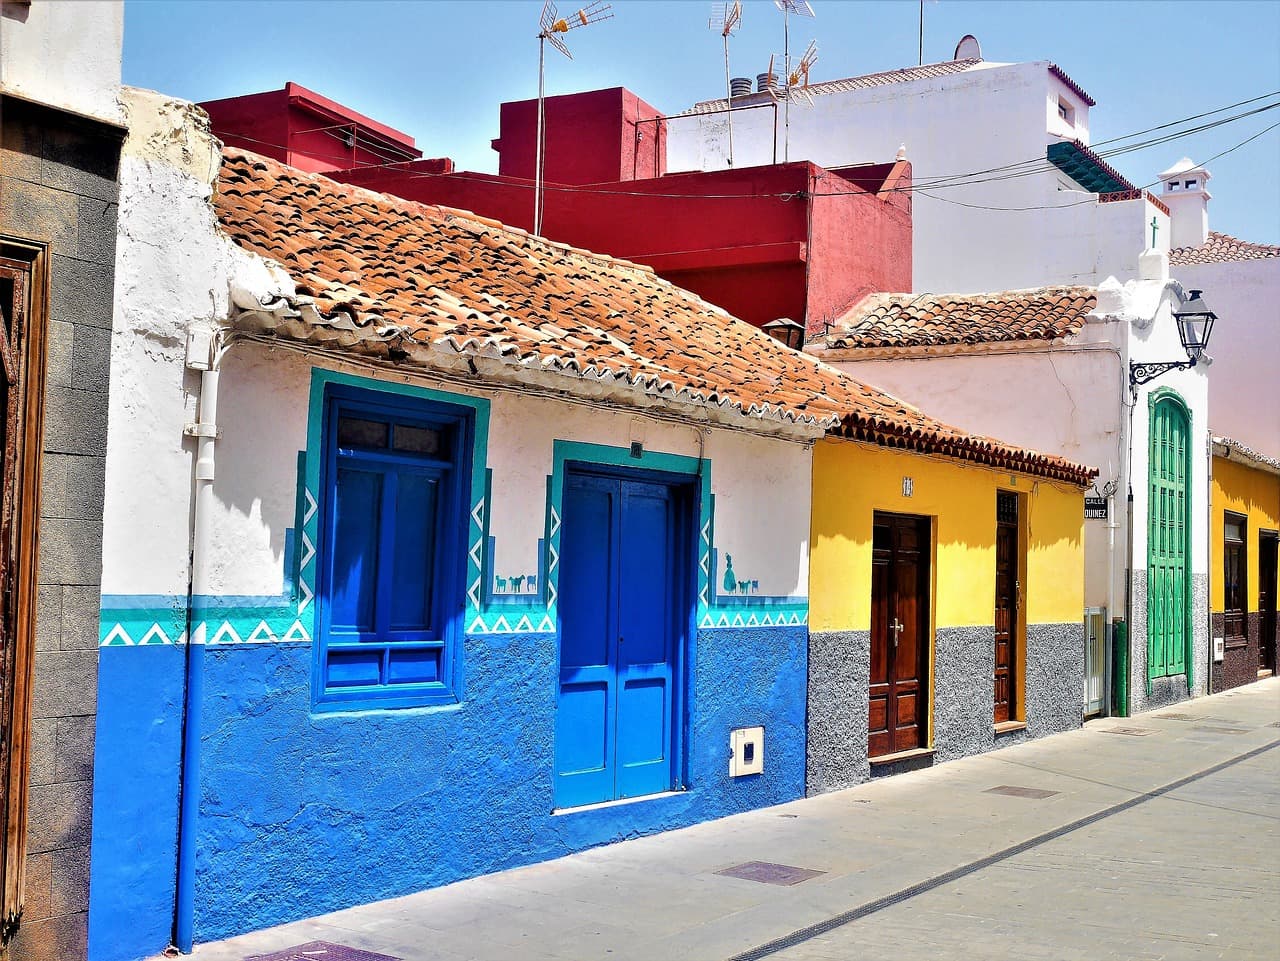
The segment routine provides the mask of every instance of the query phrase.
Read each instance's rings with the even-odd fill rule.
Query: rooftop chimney
[[[1171,227],[1170,248],[1193,247],[1206,243],[1208,237],[1208,222],[1207,205],[1211,197],[1207,189],[1207,183],[1211,176],[1210,172],[1201,165],[1194,164],[1189,158],[1184,158],[1159,175],[1162,186],[1161,199],[1170,209]]]

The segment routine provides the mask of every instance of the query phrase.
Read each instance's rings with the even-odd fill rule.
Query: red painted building
[[[546,99],[544,237],[649,265],[657,274],[756,325],[789,316],[816,333],[869,292],[911,289],[911,211],[910,166],[905,161],[829,170],[804,162],[709,172],[665,173],[665,117],[625,89],[617,88]],[[500,157],[498,175],[454,171],[451,161],[409,159],[323,168],[333,149],[306,156],[307,141],[293,139],[290,163],[356,185],[416,201],[464,209],[528,231],[532,224],[537,101],[522,101],[502,106],[500,136],[492,142]],[[236,109],[229,100],[214,103],[214,133],[235,144],[235,136],[266,122],[281,107],[254,94]],[[331,114],[373,122],[326,100]],[[392,130],[403,149],[412,149],[412,140]],[[236,118],[237,127],[225,128],[218,115]],[[267,151],[240,141],[248,150]]]
[[[310,172],[319,172],[416,160],[422,157],[413,137],[371,119],[290,81],[284,89],[201,103],[201,107],[209,113],[215,134],[227,144],[258,153]]]

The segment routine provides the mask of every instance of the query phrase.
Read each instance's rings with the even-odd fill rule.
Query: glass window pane
[[[340,467],[338,471],[331,567],[330,624],[333,629],[345,631],[369,631],[373,630],[379,523],[384,477],[379,473]]]
[[[405,471],[398,475],[391,613],[391,629],[396,630],[416,629],[425,630],[431,627],[437,505],[439,497],[439,478],[433,475]]]
[[[1226,539],[1231,540],[1242,541],[1244,536],[1244,524],[1240,519],[1227,518],[1225,522],[1225,535]]]
[[[442,431],[406,425],[395,425],[393,445],[395,450],[403,452],[435,455],[440,452],[442,445]]]
[[[348,448],[383,449],[388,446],[389,425],[384,422],[350,416],[340,416],[338,422],[337,438],[339,447]]]

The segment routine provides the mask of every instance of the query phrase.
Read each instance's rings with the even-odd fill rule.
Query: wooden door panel
[[[922,747],[925,733],[928,618],[927,605],[929,527],[926,519],[896,515],[878,515],[874,526],[873,545],[871,668],[869,691],[869,755],[873,757]]]
[[[1259,559],[1259,670],[1276,670],[1277,616],[1276,608],[1278,539],[1273,533],[1260,534],[1258,539]]]
[[[995,723],[1003,723],[1015,718],[1014,689],[1014,667],[1016,654],[1018,564],[1018,535],[1016,495],[1001,491],[997,495],[996,555],[996,589],[994,619],[995,648],[994,653],[994,702],[993,719]]]
[[[675,559],[677,555],[673,492],[664,485],[628,482],[622,484],[618,642],[617,646],[618,684],[616,797],[623,798],[657,793],[672,788],[671,739],[671,705]]]

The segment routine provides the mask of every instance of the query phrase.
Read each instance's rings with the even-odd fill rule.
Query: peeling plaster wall
[[[484,388],[233,338],[222,360],[210,572],[214,596],[197,599],[188,652],[187,590],[194,447],[182,429],[195,420],[198,379],[184,367],[188,331],[206,329],[292,284],[278,270],[233,248],[217,234],[208,201],[217,158],[199,115],[189,105],[134,90],[123,178],[116,340],[111,365],[123,388],[112,396],[99,680],[104,708],[99,720],[92,912],[95,961],[116,961],[158,951],[168,942],[174,893],[184,662],[188,654],[204,671],[198,793],[195,937],[201,941],[802,796],[803,791],[810,450],[795,443],[610,408],[602,398],[582,404],[517,390]],[[628,465],[631,441],[643,443],[642,468],[673,454],[703,464],[711,483],[696,520],[711,585],[721,588],[730,553],[738,591],[710,591],[705,613],[723,620],[692,632],[685,645],[684,792],[602,810],[551,814],[558,648],[553,610],[539,626],[494,626],[500,592],[461,641],[462,689],[458,705],[324,714],[311,710],[316,604],[287,583],[299,571],[287,544],[306,526],[299,487],[299,451],[314,461],[319,387],[335,376],[383,391],[430,390],[480,401],[487,433],[475,452],[484,478],[467,492],[468,506],[484,499],[492,547],[488,577],[537,572],[558,443],[575,442],[574,457],[609,448]],[[759,724],[766,726],[765,774],[730,780],[727,761],[731,728]]]

